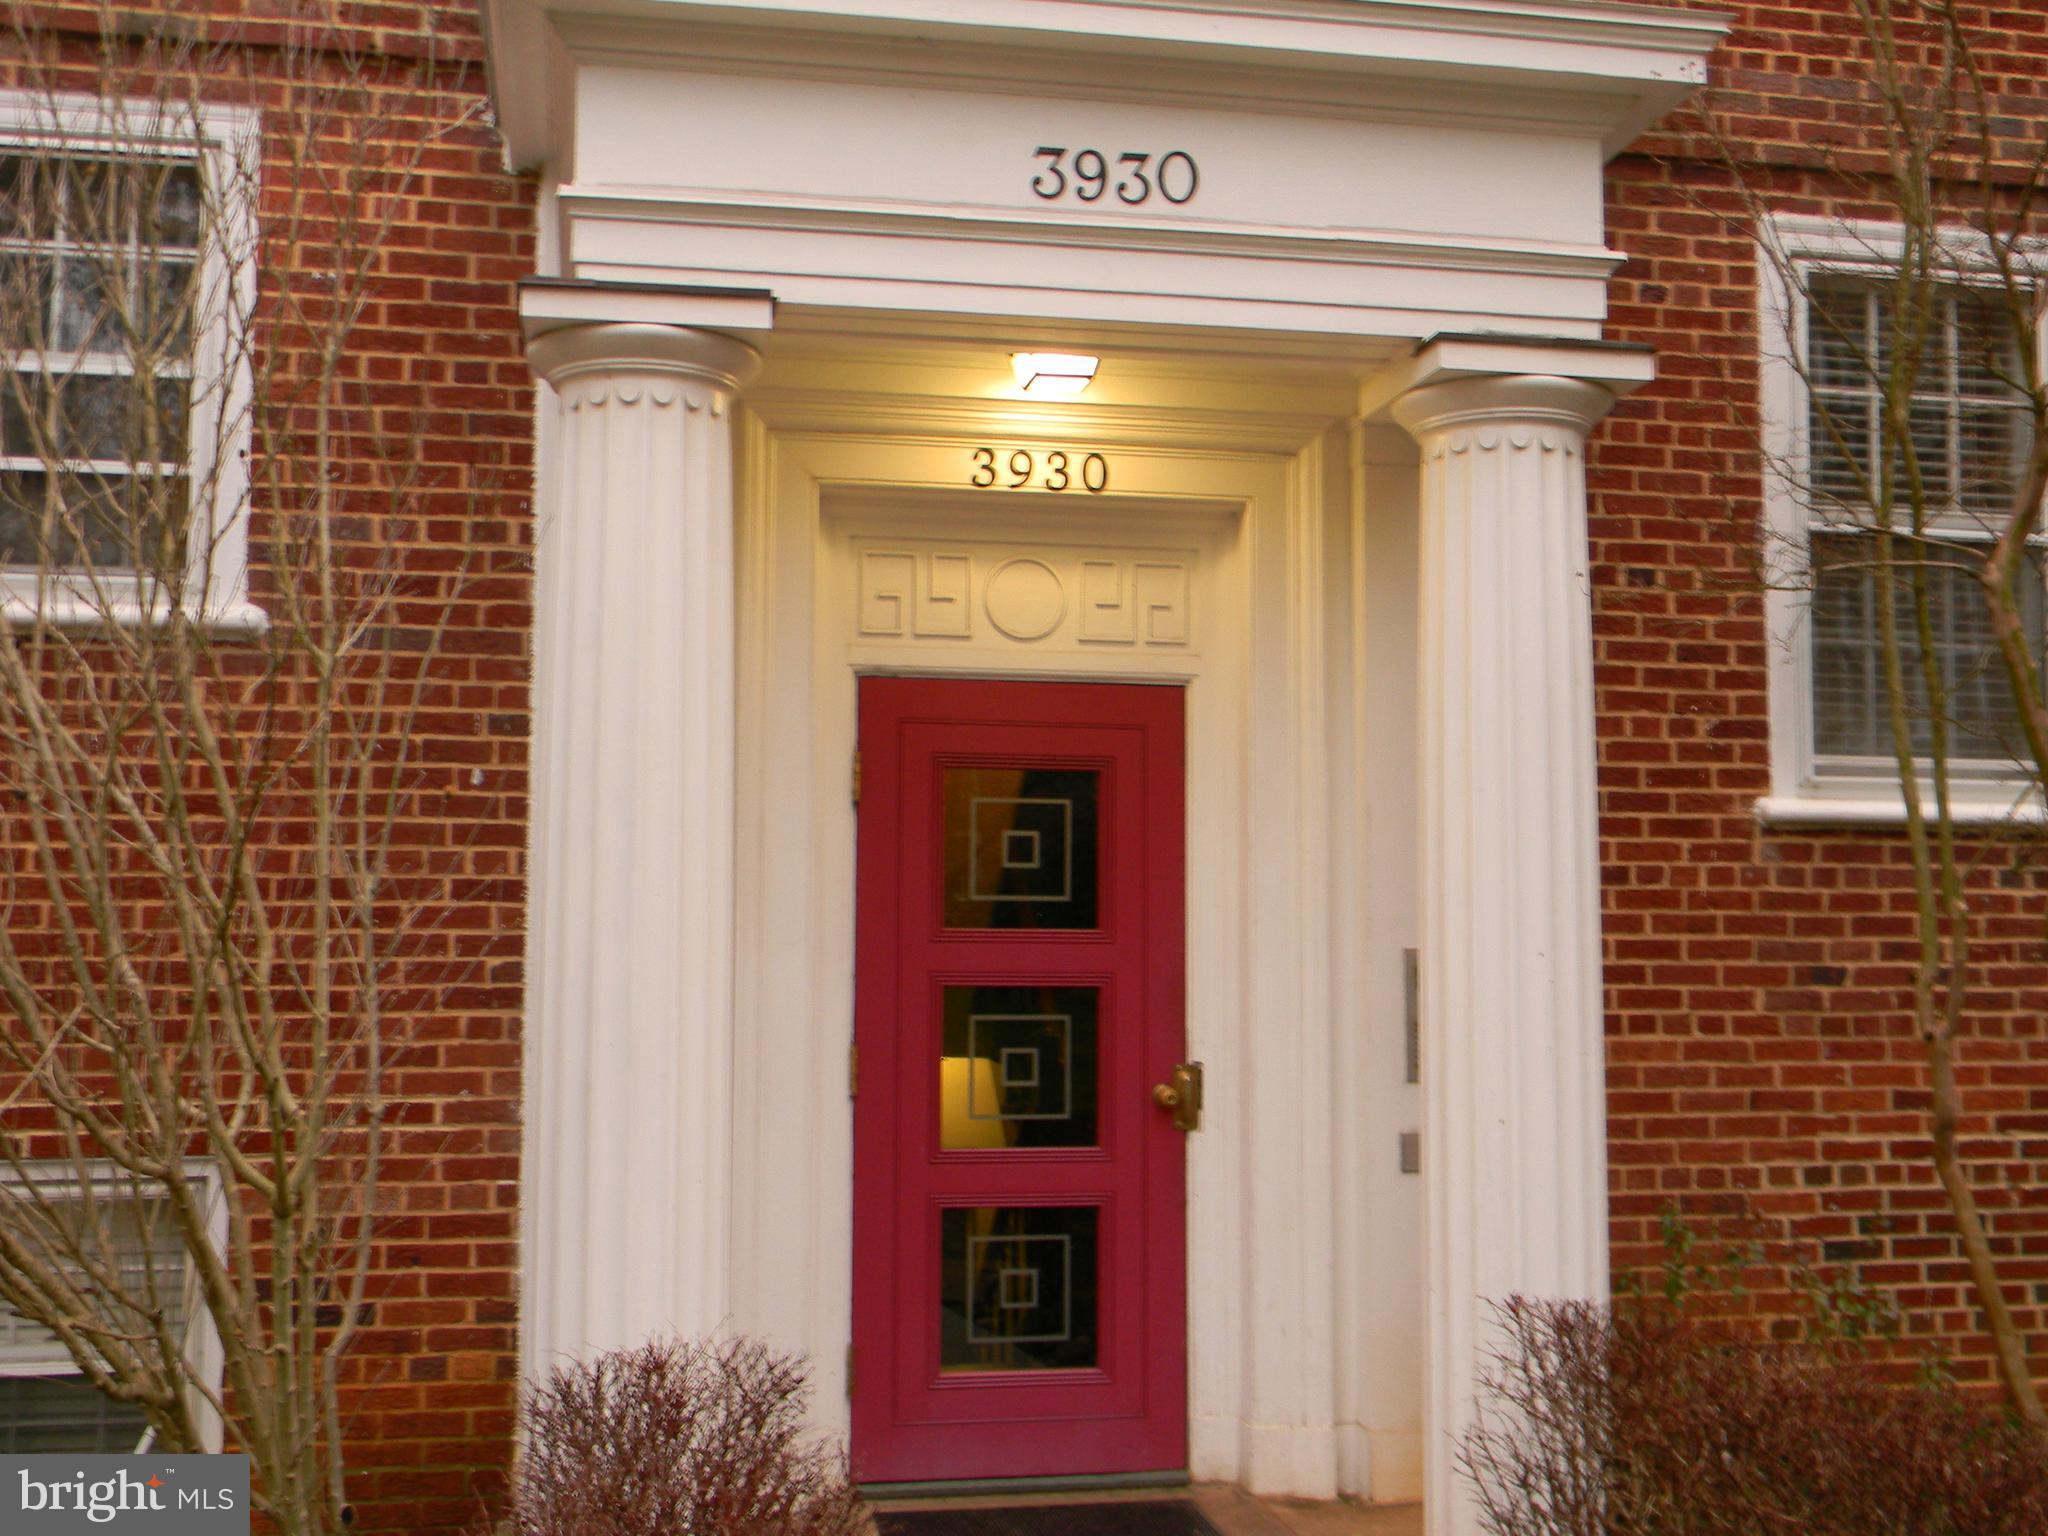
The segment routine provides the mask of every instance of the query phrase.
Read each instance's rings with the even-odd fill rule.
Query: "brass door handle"
[[[1150,1092],[1155,1104],[1170,1111],[1176,1128],[1184,1132],[1192,1132],[1199,1129],[1203,1098],[1203,1065],[1198,1061],[1179,1063],[1174,1067],[1169,1081],[1155,1085]]]

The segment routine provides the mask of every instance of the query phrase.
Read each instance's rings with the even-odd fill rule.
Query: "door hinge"
[[[848,1091],[849,1099],[856,1099],[858,1088],[858,1044],[850,1044],[848,1062]]]
[[[852,805],[858,806],[861,798],[862,778],[862,762],[860,750],[855,749],[851,757],[850,793]]]
[[[849,1399],[854,1395],[855,1379],[855,1348],[850,1342],[846,1351],[846,1393]]]

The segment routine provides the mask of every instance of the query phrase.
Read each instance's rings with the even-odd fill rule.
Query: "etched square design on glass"
[[[1019,986],[947,986],[943,992],[941,1057],[939,1065],[940,1147],[945,1150],[1020,1150],[1095,1145],[1097,1132],[1100,993],[1097,988]]]
[[[976,796],[969,800],[969,899],[981,903],[1030,902],[1065,903],[1072,898],[1073,806],[1071,800],[1050,797]],[[990,843],[1001,849],[992,880],[987,853]],[[1049,842],[1049,860],[1040,850]],[[1029,821],[1036,825],[1019,827],[1016,821]]]
[[[948,1371],[1074,1369],[1098,1363],[1097,1283],[1098,1207],[989,1207],[947,1208],[941,1219],[941,1366]]]
[[[1093,769],[947,768],[943,771],[944,926],[956,929],[1084,929],[1099,926],[1097,829],[1101,774]]]
[[[1039,1272],[1035,1269],[1011,1267],[999,1270],[999,1307],[1004,1310],[1033,1310],[1038,1306]]]
[[[1002,1047],[999,1086],[1006,1091],[1036,1088],[1040,1081],[1039,1064],[1041,1053],[1036,1047]],[[1060,1020],[1062,1024],[1070,1027],[1071,1020]]]

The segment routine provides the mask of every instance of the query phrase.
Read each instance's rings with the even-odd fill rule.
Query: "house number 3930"
[[[1050,450],[1040,455],[1023,449],[1011,450],[1006,457],[990,446],[972,449],[973,468],[968,483],[977,488],[1035,488],[1056,492],[1078,489],[1097,494],[1107,490],[1109,471],[1106,459],[1098,453],[1075,455],[1062,450]]]
[[[1156,157],[1149,152],[1121,151],[1112,160],[1104,151],[1088,147],[1073,152],[1070,161],[1067,147],[1039,145],[1033,155],[1041,164],[1029,186],[1039,198],[1054,202],[1070,195],[1083,203],[1095,203],[1111,191],[1122,204],[1136,206],[1149,202],[1155,193],[1170,204],[1182,205],[1192,201],[1200,180],[1196,163],[1186,151],[1175,150]]]

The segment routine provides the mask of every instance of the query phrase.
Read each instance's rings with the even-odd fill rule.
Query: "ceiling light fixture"
[[[1072,397],[1080,395],[1088,386],[1096,374],[1099,360],[1096,356],[1064,353],[1015,353],[1011,360],[1018,385],[1025,394],[1038,397]]]

